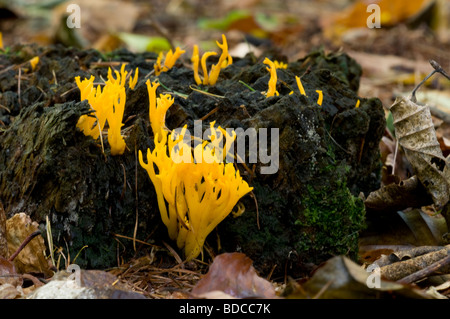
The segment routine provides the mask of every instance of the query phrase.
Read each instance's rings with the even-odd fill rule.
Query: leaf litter
[[[201,263],[184,265],[179,258],[169,261],[163,259],[157,251],[154,255],[150,255],[136,259],[110,271],[120,280],[126,282],[135,291],[153,298],[193,298],[193,291],[199,291],[202,283],[210,281],[208,287],[223,291],[227,289],[217,284],[222,278],[211,279],[216,268],[229,270],[223,272],[225,278],[234,272],[245,275],[243,283],[258,279],[258,275],[251,269],[251,262],[243,256],[216,256],[210,267],[210,273],[204,274],[207,265]],[[372,290],[367,290],[367,282],[368,272],[360,266],[355,264],[343,257],[335,257],[317,269],[306,282],[291,280],[283,293],[283,297],[318,298],[360,298],[364,296],[381,297]],[[409,177],[413,170],[409,170],[408,163],[402,155],[394,157],[392,141],[396,142],[395,138],[385,142],[390,153],[389,159],[383,162],[389,166],[397,168],[396,182],[385,186],[384,191],[393,194],[401,194],[406,193],[410,195],[397,200],[394,195],[386,196],[382,194],[383,200],[374,206],[382,211],[395,206],[395,210],[404,210],[410,207],[419,207],[431,204],[430,197],[422,194],[428,194],[419,179],[413,176]],[[445,246],[402,247],[398,245],[384,251],[387,257],[381,257],[390,261],[384,267],[404,268],[401,263],[413,260],[419,257],[423,259],[424,255],[443,256],[439,259],[430,258],[426,265],[428,267],[445,258]],[[383,282],[383,287],[390,291],[394,291],[400,295],[410,297],[430,297],[421,290],[402,284]],[[445,176],[443,182],[438,163],[442,158],[436,147],[437,153],[427,161],[424,167],[432,172],[439,184],[445,184]],[[435,291],[448,291],[448,278],[447,282],[435,287]],[[446,194],[442,196],[435,196],[435,202],[444,204]],[[10,264],[4,263],[4,272],[15,273],[15,269],[9,268]],[[334,278],[346,278],[343,285],[337,285]],[[446,144],[442,135],[439,139],[441,150]],[[419,149],[415,148],[416,156],[421,157],[424,153]],[[399,104],[411,105],[411,101],[406,100],[400,100]],[[230,265],[224,264],[222,260],[236,261]],[[206,294],[211,293],[211,289],[204,288]],[[442,255],[432,255],[437,251],[441,251]],[[235,297],[241,298],[245,296],[236,293]],[[353,283],[357,283],[358,288],[352,288]],[[396,165],[400,160],[405,166]],[[389,204],[389,200],[393,200],[395,205]],[[246,291],[245,284],[240,291]],[[401,277],[412,275],[403,273]],[[411,271],[425,268],[422,266]],[[378,206],[383,202],[385,207]],[[161,247],[154,250],[165,250]],[[366,200],[366,208],[370,202]],[[2,237],[0,231],[0,245]],[[424,115],[428,119],[428,114]],[[437,160],[433,161],[436,156]]]

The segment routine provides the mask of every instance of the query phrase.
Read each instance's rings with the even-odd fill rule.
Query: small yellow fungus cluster
[[[276,91],[277,77],[276,68],[275,64],[271,60],[266,57],[263,62],[265,64],[269,66],[269,67],[265,68],[270,72],[270,77],[268,85],[269,86],[268,90],[265,95],[267,96],[265,97],[271,97],[275,95],[278,96],[279,94],[277,90]]]
[[[112,74],[112,69],[108,70],[107,80],[102,90],[101,84],[94,87],[95,76],[92,76],[88,79],[80,80],[80,76],[75,78],[76,83],[80,91],[81,100],[88,100],[94,114],[82,115],[78,121],[77,126],[85,135],[89,135],[96,139],[98,138],[105,125],[106,121],[108,122],[108,140],[111,150],[111,155],[119,155],[123,154],[126,146],[121,132],[122,123],[126,99],[125,87],[126,79],[128,73],[125,69],[125,64],[122,64],[120,73],[115,71],[116,79]],[[130,78],[129,86],[133,89],[137,82],[138,74],[137,68],[134,79]]]
[[[274,62],[275,67],[278,69],[287,69],[288,65],[286,63],[277,61],[276,59]]]
[[[296,81],[300,94],[307,96],[305,90],[299,77],[297,75],[296,77]],[[322,90],[316,90],[317,95],[318,93],[318,98],[317,103],[320,107],[321,106],[323,102],[323,94]],[[290,95],[294,93],[292,90],[289,94],[291,94]]]
[[[135,73],[134,79],[132,76],[130,76],[129,81],[129,85],[130,89],[134,90],[135,87],[137,83],[138,79],[139,70],[140,69],[136,68]]]
[[[3,41],[2,32],[0,32],[0,49],[3,49]]]
[[[37,56],[35,57],[34,57],[29,61],[31,66],[32,71],[34,71],[36,67],[39,62],[39,60],[40,60],[38,56]]]
[[[161,72],[166,72],[173,67],[181,55],[185,53],[185,50],[181,50],[178,46],[174,52],[171,50],[167,53],[164,60],[164,64],[162,64],[163,52],[160,52],[160,53],[155,64],[154,63],[155,76],[159,76]]]
[[[186,259],[190,260],[197,257],[200,253],[208,235],[232,210],[240,198],[252,190],[242,178],[232,163],[224,163],[225,157],[236,136],[235,131],[231,135],[221,127],[215,128],[214,121],[210,123],[211,134],[208,141],[203,141],[193,148],[189,137],[186,142],[187,130],[185,125],[180,132],[170,131],[165,127],[165,116],[167,109],[173,104],[173,99],[166,94],[156,98],[157,83],[147,80],[150,106],[150,121],[154,136],[155,147],[152,152],[147,148],[147,163],[144,162],[143,155],[139,150],[139,161],[141,166],[146,169],[153,184],[156,189],[158,204],[162,220],[168,229],[169,238],[177,241],[177,245],[180,249],[184,248]],[[225,148],[220,146],[226,138]]]
[[[222,69],[232,64],[233,61],[231,56],[228,52],[228,46],[226,38],[224,34],[222,34],[223,43],[221,45],[217,40],[216,43],[222,51],[217,64],[211,66],[210,74],[208,74],[206,62],[207,58],[211,56],[217,55],[217,53],[209,51],[203,54],[200,61],[198,46],[196,45],[194,46],[192,55],[191,60],[193,64],[194,78],[197,84],[209,85],[214,86],[218,79],[221,69]],[[199,64],[201,64],[203,75],[203,82],[199,75]]]
[[[323,94],[322,90],[316,90],[316,93],[318,93],[318,98],[317,103],[320,107],[322,105],[323,99]]]

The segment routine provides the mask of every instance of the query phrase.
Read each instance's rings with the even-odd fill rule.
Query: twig
[[[384,266],[380,268],[381,276],[387,280],[396,281],[402,280],[430,266],[431,265],[441,261],[446,258],[450,255],[450,245],[449,245],[440,250],[435,251],[413,258],[401,261],[396,262],[392,264]]]
[[[436,73],[440,73],[441,74],[445,77],[450,80],[450,76],[437,62],[433,60],[429,60],[430,65],[435,69],[428,75],[416,86],[412,92],[411,97],[411,101],[415,103],[417,102],[416,95],[415,97],[416,92],[420,87],[423,83],[424,83],[432,76]]]
[[[38,230],[27,236],[25,239],[16,251],[10,257],[8,260],[8,261],[12,262],[23,249],[34,237],[41,234],[41,232],[42,231]]]
[[[421,279],[426,277],[431,274],[437,271],[445,266],[450,264],[450,253],[448,256],[432,264],[421,270],[411,274],[397,281],[398,283],[407,284],[415,282]]]

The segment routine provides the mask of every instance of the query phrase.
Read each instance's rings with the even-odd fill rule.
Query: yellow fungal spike
[[[0,49],[3,49],[3,43],[2,32],[0,32]]]
[[[95,78],[92,74],[91,77],[89,79],[85,79],[82,81],[80,81],[80,76],[75,77],[76,84],[80,91],[81,101],[87,99],[90,93],[93,89],[93,82],[95,79]]]
[[[298,76],[294,77],[296,78],[296,82],[299,90],[302,95],[306,96],[306,94],[304,88],[300,79]]]
[[[139,71],[138,68],[136,68],[135,73],[134,79],[131,75],[129,81],[129,86],[133,91],[137,83],[138,79],[138,75]]]
[[[159,87],[160,83],[156,81],[153,82],[153,83],[148,80],[147,79],[146,83],[148,91],[149,97],[149,119],[151,122],[151,115],[155,113],[156,111],[156,89]]]
[[[193,49],[193,53],[191,59],[192,64],[193,62],[194,79],[198,86],[199,85],[202,83],[198,71],[200,59],[199,56],[199,50],[197,45],[194,45]]]
[[[108,132],[108,139],[111,149],[111,155],[121,155],[124,153],[126,145],[123,138],[121,134],[121,128],[123,125],[122,121],[123,119],[124,110],[126,99],[125,88],[117,86],[111,92],[114,96],[113,104],[115,108],[110,108],[107,117],[109,127]]]
[[[96,77],[92,76],[88,79],[81,81],[79,76],[75,78],[76,84],[80,91],[80,101],[88,100],[90,107],[97,113],[99,106],[98,100],[101,94],[101,90],[99,86],[100,93],[97,96],[97,91],[93,88],[93,83]],[[100,135],[99,128],[95,124],[97,121],[96,117],[92,114],[80,116],[76,126],[87,136],[89,135],[96,138]]]
[[[360,100],[358,99],[356,103],[355,108],[359,108],[360,104]]]
[[[323,99],[323,94],[321,90],[316,90],[316,92],[317,92],[319,96],[318,97],[317,103],[320,107],[322,105]]]
[[[202,57],[201,59],[201,63],[203,75],[203,85],[208,85],[209,83],[209,78],[206,63],[207,58],[211,56],[217,55],[217,53],[215,52],[205,52]]]
[[[268,90],[266,94],[266,97],[271,97],[275,95],[279,95],[278,91],[276,90],[277,78],[276,68],[274,64],[271,60],[266,57],[263,62],[265,64],[270,66],[267,69],[270,73],[271,76],[268,85],[269,86]]]
[[[162,71],[162,69],[161,62],[163,57],[163,53],[162,50],[159,54],[157,59],[154,65],[154,69],[156,77],[157,76],[159,76]]]
[[[35,57],[34,57],[29,61],[31,66],[32,71],[34,71],[36,67],[36,66],[39,62],[39,57],[37,56]]]
[[[123,64],[122,63],[120,72],[116,70],[114,70],[114,74],[116,75],[116,79],[112,74],[112,70],[110,67],[108,70],[107,78],[109,83],[119,85],[117,86],[124,87],[125,85],[126,77],[128,73],[129,72],[125,71],[125,64]]]
[[[222,34],[222,38],[223,42],[221,45],[217,40],[216,43],[222,51],[222,53],[217,64],[213,65],[211,68],[211,72],[210,72],[208,84],[213,86],[214,85],[215,85],[219,76],[221,68],[223,67],[223,64],[229,56],[228,50],[228,46],[226,38],[224,34]]]
[[[164,66],[165,70],[162,71],[166,71],[172,68],[181,55],[185,53],[185,50],[181,50],[178,46],[173,54],[171,49],[166,57],[164,64]]]

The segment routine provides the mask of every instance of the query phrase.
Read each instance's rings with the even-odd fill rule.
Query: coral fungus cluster
[[[206,61],[208,57],[216,55],[218,53],[209,51],[204,53],[200,61],[200,59],[197,45],[194,46],[194,48],[191,60],[193,64],[194,74],[194,78],[197,84],[209,85],[214,86],[218,79],[221,69],[225,68],[233,63],[232,57],[228,52],[228,46],[226,37],[222,34],[222,45],[217,40],[216,43],[222,51],[217,64],[212,65],[209,74],[207,68]],[[203,76],[203,82],[198,74],[199,63],[201,63],[202,70]]]
[[[121,72],[115,71],[116,77],[115,79],[110,68],[108,71],[108,78],[102,90],[101,84],[94,87],[95,76],[92,76],[88,79],[80,80],[80,76],[75,78],[76,84],[80,90],[81,100],[87,100],[93,111],[92,114],[82,115],[78,121],[77,126],[85,135],[89,135],[96,139],[99,137],[107,121],[108,124],[108,141],[111,148],[111,155],[120,155],[124,153],[126,145],[121,134],[121,130],[124,110],[126,99],[125,85],[128,72],[124,70],[126,65],[122,63]],[[138,71],[136,68],[135,78],[130,78],[129,86],[133,89],[137,81]]]
[[[156,99],[157,82],[151,83],[148,79],[147,84],[149,96],[151,126],[154,133],[155,148],[151,151],[147,148],[147,163],[144,162],[143,154],[139,150],[139,161],[141,166],[146,169],[156,190],[159,209],[163,223],[167,226],[170,238],[177,241],[177,245],[180,249],[184,247],[185,256],[188,261],[198,256],[208,235],[232,210],[240,198],[252,190],[242,178],[232,163],[223,163],[231,142],[236,138],[236,134],[231,135],[221,127],[215,128],[214,121],[210,123],[211,134],[210,141],[203,141],[192,149],[190,139],[186,140],[186,125],[180,132],[170,131],[165,127],[165,113],[174,101],[169,95],[161,95]],[[220,147],[226,137],[227,144],[224,148]]]

